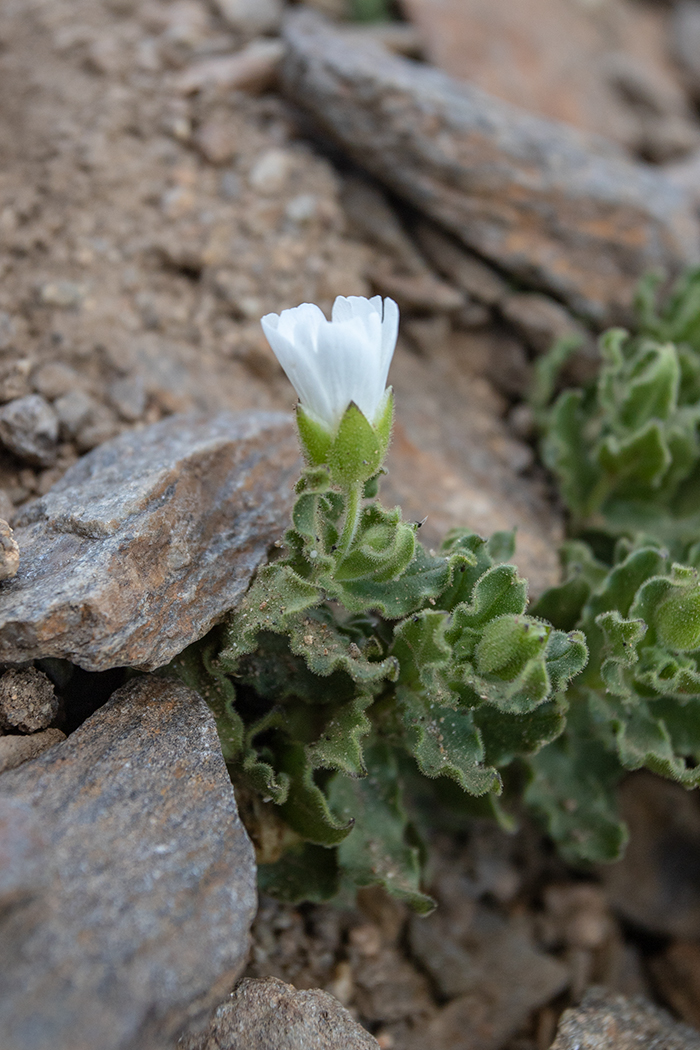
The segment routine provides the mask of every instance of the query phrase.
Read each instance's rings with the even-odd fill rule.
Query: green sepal
[[[306,461],[309,466],[320,466],[327,463],[331,446],[333,441],[333,433],[320,422],[314,418],[298,403],[296,409],[296,419],[301,447]]]
[[[385,441],[386,419],[388,412],[388,424],[390,433],[393,408],[393,400],[389,395],[379,427],[372,426],[355,403],[351,402],[341,420],[336,434],[329,449],[327,459],[333,482],[343,488],[366,482],[376,474],[381,466],[388,444],[388,435]]]
[[[385,743],[375,743],[365,751],[369,775],[361,780],[352,780],[339,774],[333,777],[329,790],[330,803],[341,821],[354,821],[354,827],[337,849],[340,868],[357,887],[380,885],[392,896],[407,903],[419,913],[426,914],[434,908],[435,902],[420,890],[420,851],[418,845],[412,842],[408,818],[403,806],[398,764],[393,750]]]

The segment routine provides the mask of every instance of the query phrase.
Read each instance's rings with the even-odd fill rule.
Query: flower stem
[[[338,546],[338,556],[340,561],[348,554],[356,533],[361,511],[363,488],[363,482],[357,482],[347,488],[346,493],[346,511],[342,534]]]

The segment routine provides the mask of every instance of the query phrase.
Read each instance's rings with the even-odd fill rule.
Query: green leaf
[[[627,831],[618,814],[615,789],[623,773],[615,756],[609,753],[591,729],[586,727],[587,716],[584,711],[572,727],[555,741],[527,761],[532,776],[523,799],[543,821],[563,857],[571,863],[612,861],[619,858],[627,839]]]
[[[333,569],[332,578],[334,583],[355,580],[371,579],[373,583],[384,583],[402,575],[413,560],[415,549],[415,528],[401,520],[401,511],[397,508],[389,512],[375,504],[370,504],[362,513],[352,551]]]
[[[565,724],[565,705],[560,701],[550,701],[525,714],[508,714],[488,704],[484,704],[473,713],[474,721],[481,734],[485,749],[484,763],[491,766],[500,767],[508,765],[517,758],[534,754],[557,738],[563,731]]]
[[[334,897],[339,890],[339,878],[336,851],[308,843],[301,843],[287,851],[276,863],[258,864],[258,885],[260,892],[269,894],[279,900],[293,905],[305,902],[321,903]]]
[[[329,806],[327,797],[314,780],[313,768],[302,745],[294,743],[282,743],[276,750],[276,767],[289,777],[289,792],[286,800],[280,807],[281,815],[287,824],[307,841],[322,846],[338,845],[350,832],[354,822],[352,818],[340,819],[334,815]]]
[[[424,775],[433,778],[443,775],[452,779],[466,792],[477,797],[492,791],[500,793],[501,785],[497,770],[484,766],[484,750],[480,734],[471,711],[442,707],[432,702],[426,696],[401,687],[398,693],[399,709],[405,730],[406,745]]]
[[[364,776],[366,773],[361,740],[371,732],[372,724],[364,711],[373,703],[373,696],[360,696],[353,702],[340,706],[328,705],[331,709],[318,739],[306,745],[306,755],[309,762],[314,769],[320,768],[338,770],[350,776]]]
[[[369,776],[360,780],[351,780],[337,773],[331,782],[329,795],[332,807],[342,821],[354,821],[354,827],[338,848],[338,859],[341,868],[356,886],[381,885],[391,895],[406,902],[419,913],[426,914],[435,907],[432,899],[420,891],[420,871],[419,848],[410,841],[408,819],[402,804],[398,766],[393,750],[383,743],[376,743],[366,751]]]
[[[470,564],[470,558],[467,553],[459,552],[446,557],[429,555],[420,543],[416,543],[414,560],[397,579],[379,583],[371,579],[345,582],[342,586],[342,597],[344,605],[351,611],[375,610],[389,620],[402,619],[430,604],[442,604],[440,596],[445,592],[462,568]]]

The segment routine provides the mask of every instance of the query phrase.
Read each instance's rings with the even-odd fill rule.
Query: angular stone
[[[655,985],[663,1000],[673,1008],[677,1015],[696,1028],[700,1029],[700,943],[696,941],[679,940],[674,942],[663,952],[653,958],[650,963],[650,968]]]
[[[538,293],[519,293],[508,296],[500,306],[504,316],[526,341],[535,353],[540,354],[548,353],[557,339],[575,336],[585,341],[587,333],[561,305],[548,297]]]
[[[498,273],[474,255],[468,252],[434,225],[423,222],[416,229],[417,238],[422,249],[443,276],[447,277],[459,287],[479,301],[490,306],[498,305],[508,293],[508,284]]]
[[[0,774],[19,766],[43,753],[51,747],[65,739],[65,734],[57,728],[51,728],[28,735],[8,735],[0,736]]]
[[[50,405],[39,394],[31,394],[5,404],[0,410],[0,440],[7,448],[21,459],[38,466],[52,466],[56,459],[59,430],[58,418]]]
[[[629,841],[624,857],[617,864],[603,866],[600,871],[611,906],[626,920],[658,935],[682,938],[700,938],[700,812],[695,795],[678,785],[647,773],[638,773],[625,780],[620,790],[621,811],[629,830]]]
[[[171,418],[140,431],[129,432],[96,449],[73,466],[46,496],[33,503],[17,518],[15,534],[23,556],[18,574],[0,590],[0,662],[17,662],[50,656],[66,658],[91,671],[126,665],[149,669],[164,665],[191,642],[203,636],[244,593],[253,573],[287,525],[293,487],[300,465],[292,420],[279,413],[249,413]]]
[[[4,895],[10,902],[0,917],[0,1028],[4,1050],[167,1050],[189,1022],[200,1017],[230,989],[245,959],[256,900],[254,853],[240,821],[211,714],[201,698],[178,682],[143,677],[127,685],[64,742],[33,761],[0,777],[0,857],[6,847],[2,837],[9,834],[13,855],[27,858],[17,863]],[[25,867],[29,893],[19,893]]]
[[[567,968],[555,959],[538,950],[524,930],[515,923],[509,923],[481,908],[460,944],[453,936],[451,921],[439,911],[425,920],[411,920],[410,941],[413,952],[433,978],[441,994],[452,1001],[432,1018],[424,1044],[434,1050],[496,1050],[523,1025],[532,1011],[546,1003],[566,988],[570,979]]]
[[[46,674],[35,668],[31,667],[24,669],[9,669],[0,677],[0,727],[30,734],[47,728],[56,717],[59,706],[59,701],[54,691],[53,684]]]
[[[437,548],[450,528],[466,526],[485,536],[497,531],[518,528],[514,562],[529,582],[532,597],[561,580],[557,549],[563,538],[563,523],[558,511],[531,478],[520,476],[532,461],[531,448],[514,439],[501,419],[508,406],[484,377],[501,370],[501,379],[508,378],[508,343],[492,333],[453,333],[445,342],[435,341],[429,353],[417,354],[404,350],[400,340],[389,377],[396,393],[396,424],[387,462],[389,473],[382,481],[381,496],[386,506],[400,505],[407,520],[421,521],[428,516],[418,535],[425,546]]]
[[[468,84],[454,81],[439,71],[391,54],[374,45],[354,43],[308,10],[291,16],[286,23],[287,55],[282,72],[286,93],[311,113],[320,125],[356,160],[395,191],[460,238],[470,248],[522,280],[550,291],[580,312],[602,321],[628,311],[638,278],[658,266],[675,272],[699,257],[698,225],[685,194],[660,172],[628,160],[611,145],[561,124],[531,115]]]
[[[601,988],[593,988],[588,991],[579,1005],[564,1012],[551,1050],[662,1050],[700,1050],[700,1033],[674,1021],[669,1014],[640,997],[630,998],[610,993]]]
[[[242,980],[226,1002],[218,1008],[207,1032],[201,1036],[184,1037],[178,1044],[178,1050],[379,1050],[380,1045],[348,1012],[332,995],[319,989],[299,990],[274,977]]]
[[[537,114],[564,121],[638,150],[649,137],[649,124],[665,119],[666,124],[684,122],[687,136],[698,135],[679,78],[667,55],[667,16],[661,5],[639,5],[627,0],[606,0],[602,3],[563,3],[559,0],[520,0],[516,6],[508,0],[400,0],[405,13],[421,33],[427,59],[452,76],[462,78],[504,100]]]

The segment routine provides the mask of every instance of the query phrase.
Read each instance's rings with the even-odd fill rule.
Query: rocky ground
[[[5,0],[0,14],[0,514],[16,531],[0,534],[6,577],[0,591],[0,806],[0,1025],[7,1050],[47,1047],[212,1050],[288,1047],[477,1050],[650,1046],[697,1048],[700,1037],[657,1010],[658,1003],[700,1028],[700,815],[695,797],[647,776],[631,778],[624,791],[633,844],[625,861],[605,872],[571,872],[527,822],[511,837],[486,824],[434,837],[429,883],[440,909],[423,921],[375,891],[362,891],[356,905],[285,907],[263,897],[256,915],[254,862],[206,706],[185,688],[151,676],[132,682],[124,667],[153,671],[202,634],[237,600],[285,524],[298,459],[290,415],[294,397],[261,333],[260,315],[310,300],[328,311],[335,295],[387,293],[402,307],[402,332],[391,375],[399,408],[385,493],[424,525],[428,545],[458,523],[486,532],[518,525],[517,563],[536,591],[555,579],[563,519],[534,450],[532,416],[523,401],[535,360],[559,334],[583,336],[569,377],[591,374],[598,327],[626,317],[636,279],[655,265],[675,272],[698,257],[700,4],[607,0],[528,0],[519,5],[480,0],[404,0],[388,25],[357,25],[342,0],[318,0],[305,11],[268,0]]]

